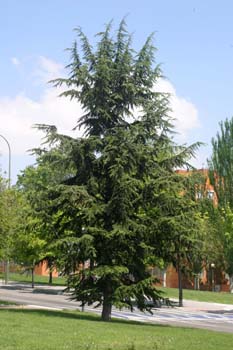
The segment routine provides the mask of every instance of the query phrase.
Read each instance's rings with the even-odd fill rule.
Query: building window
[[[197,199],[202,199],[203,197],[203,193],[200,191],[199,190],[196,194]]]
[[[207,198],[213,200],[214,196],[214,191],[212,190],[208,190],[207,193]]]
[[[150,270],[151,276],[154,277],[159,278],[157,279],[162,280],[164,279],[164,275],[166,270],[165,269],[161,269],[157,267],[151,267]]]

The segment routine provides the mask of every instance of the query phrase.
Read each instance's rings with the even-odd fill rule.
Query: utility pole
[[[10,189],[11,185],[11,149],[9,141],[2,135],[0,133],[0,137],[6,142],[8,149],[8,189]],[[5,261],[5,284],[8,284],[9,276],[9,260],[7,256],[7,259]]]

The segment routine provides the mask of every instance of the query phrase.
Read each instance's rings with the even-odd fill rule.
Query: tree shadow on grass
[[[0,309],[0,314],[3,310],[11,313],[28,315],[34,315],[50,317],[54,317],[80,320],[97,322],[106,324],[106,322],[102,321],[101,317],[99,315],[78,311],[62,311],[50,310],[26,309],[8,308],[10,309],[3,308],[5,309]],[[168,325],[164,325],[151,323],[144,323],[137,321],[126,320],[114,318],[108,323],[111,324],[118,324],[133,325],[143,327],[153,326],[154,327],[165,327],[163,328],[169,327]]]
[[[34,288],[33,290],[31,286],[31,285],[24,283],[26,284],[21,283],[23,284],[7,285],[1,286],[1,289],[5,290],[20,291],[20,293],[26,293],[39,294],[60,295],[65,294],[65,289],[67,289],[63,286],[58,286],[62,288],[63,289],[56,289],[52,287],[58,287],[56,286],[51,286],[47,288],[46,287],[46,286],[42,288],[42,284],[41,286],[37,284]]]
[[[230,310],[223,310],[225,309],[221,310],[209,310],[206,312],[212,314],[227,315],[232,315],[233,317],[233,308]]]
[[[51,285],[48,281],[48,280],[42,281],[37,279],[37,277],[35,277],[35,285],[42,286],[57,286],[66,288],[66,284],[67,285],[65,278],[63,281],[59,280],[59,277],[53,277],[53,280]],[[32,278],[27,278],[28,274],[26,273],[21,273],[17,274],[17,278],[14,277],[14,272],[12,277],[11,273],[10,272],[9,280],[13,282],[14,283],[24,284],[29,286],[30,287],[32,282],[31,279]],[[0,279],[4,280],[5,277],[3,273],[0,273]],[[1,287],[3,287],[2,285]]]

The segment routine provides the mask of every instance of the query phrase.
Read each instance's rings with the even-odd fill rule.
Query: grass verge
[[[0,300],[0,308],[2,306],[6,306],[17,305],[17,303],[5,301],[4,300]]]
[[[233,293],[219,292],[200,291],[184,289],[183,291],[183,295],[184,299],[199,301],[204,302],[209,302],[227,304],[233,304]],[[168,288],[160,287],[157,289],[161,289],[164,293],[163,297],[174,298],[178,299],[178,289],[174,288]]]
[[[31,274],[25,273],[10,273],[9,276],[9,280],[17,282],[22,282],[31,283]],[[49,278],[50,277],[46,276],[35,275],[35,276],[34,280],[36,284],[43,284],[47,285],[49,284],[48,282]],[[66,284],[66,279],[63,277],[53,277],[53,281],[52,285],[57,286],[65,286]],[[4,274],[2,273],[0,273],[0,279],[4,279]]]
[[[44,349],[49,350],[59,350],[63,349],[70,350],[150,350],[177,350],[181,349],[198,350],[223,350],[232,348],[233,334],[218,333],[204,330],[144,324],[119,320],[115,320],[110,323],[101,322],[98,316],[78,312],[38,310],[12,309],[7,310],[3,309],[0,312],[1,321],[0,334],[0,349],[9,350],[40,350]]]

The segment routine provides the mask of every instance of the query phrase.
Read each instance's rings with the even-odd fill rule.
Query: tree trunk
[[[229,277],[230,283],[230,293],[233,293],[233,275],[230,275],[230,279]]]
[[[4,262],[4,266],[5,272],[4,270],[5,274],[4,272],[5,284],[7,285],[9,281],[9,260],[8,259]]]
[[[111,291],[110,293],[111,288],[110,285],[107,285],[105,290],[104,293],[103,298],[104,296],[102,312],[101,317],[103,321],[110,321],[111,319],[112,304],[111,299]]]
[[[178,272],[178,280],[179,296],[179,307],[183,307],[183,295],[182,280],[182,274],[180,264],[180,259],[178,256],[178,264],[177,268]]]
[[[53,280],[52,271],[53,273],[53,260],[52,258],[48,258],[47,260],[49,272],[49,284],[52,284]]]
[[[31,283],[33,289],[34,287],[34,265],[33,268],[31,270],[32,284]]]
[[[49,284],[52,285],[53,280],[52,271],[51,269],[49,272]]]
[[[85,261],[83,261],[82,264],[82,282],[85,278],[84,270],[85,268]],[[85,310],[84,302],[82,299],[82,304],[81,309],[83,313]]]
[[[196,290],[200,290],[199,275],[200,274],[196,274],[194,277],[194,289]]]
[[[103,302],[103,307],[101,317],[103,321],[110,321],[111,319],[112,304],[110,302],[106,301]]]

